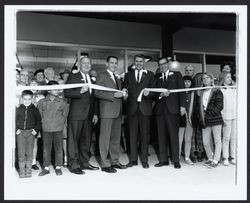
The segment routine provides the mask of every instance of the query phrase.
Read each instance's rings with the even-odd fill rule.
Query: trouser
[[[63,143],[63,133],[62,131],[58,131],[56,132],[43,132],[43,141],[44,145],[43,154],[44,167],[47,167],[51,165],[51,159],[52,143],[54,147],[55,157],[55,166],[62,166],[63,162],[63,147],[62,149]]]
[[[89,164],[88,163],[89,159],[89,155],[91,140],[91,122],[90,118],[86,118],[85,120],[69,120],[68,125],[68,153],[69,169],[70,171],[76,168],[83,167],[84,167]]]
[[[109,167],[112,165],[119,164],[120,145],[121,131],[121,116],[117,117],[119,118],[101,118],[99,143],[99,147],[101,159],[101,167]],[[108,155],[110,155],[110,160],[108,159]]]
[[[209,158],[207,159],[213,159],[217,161],[221,160],[220,159],[221,151],[221,133],[222,125],[214,125],[216,126],[211,126],[207,127],[204,129],[202,129],[203,139],[203,143],[207,157]],[[214,143],[215,145],[214,157],[213,158],[213,153],[211,147],[211,133],[213,132]]]
[[[143,115],[139,108],[138,108],[136,113],[133,115],[128,117],[129,136],[130,140],[130,161],[137,161],[138,157],[138,146],[140,146],[140,154],[141,162],[146,163],[148,162],[148,140],[150,132],[150,116]],[[140,144],[138,144],[138,137],[139,139]]]
[[[236,142],[236,119],[231,119],[233,120],[224,120],[225,124],[225,126],[223,126],[223,133],[222,148],[223,158],[228,159],[229,157],[229,143],[230,145],[230,154],[231,158],[235,158]]]
[[[179,160],[179,139],[178,135],[179,127],[179,115],[177,114],[171,114],[165,107],[164,110],[163,114],[155,116],[157,117],[158,138],[159,148],[159,160],[160,162],[164,162],[168,161],[169,155],[168,157],[169,150],[171,153],[171,158],[173,162],[178,162]]]
[[[29,130],[21,130],[21,132],[18,136],[17,134],[17,141],[18,159],[19,169],[24,169],[25,167],[28,169],[30,169],[32,165],[33,151],[34,146],[34,142],[35,136],[31,134],[32,130],[31,129]]]
[[[186,125],[185,129],[184,127],[179,128],[179,149],[182,149],[181,148],[183,140],[183,136],[185,140],[184,143],[185,158],[189,158],[191,149],[191,142],[193,133],[193,129],[189,122],[187,120]],[[179,156],[180,158],[181,150],[179,150]]]

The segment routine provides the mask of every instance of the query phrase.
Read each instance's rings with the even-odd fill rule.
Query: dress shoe
[[[51,172],[49,170],[43,169],[39,174],[39,176],[43,176],[49,174]]]
[[[103,167],[101,170],[108,173],[116,173],[117,171],[117,170],[111,167]]]
[[[145,162],[142,162],[142,167],[146,169],[149,168],[149,164]]]
[[[55,169],[56,176],[57,175],[62,175],[62,171],[59,167],[58,169]]]
[[[74,168],[76,169],[73,169],[69,172],[79,175],[85,174],[83,173],[86,173],[79,168]]]
[[[39,168],[35,163],[33,166],[32,164],[32,169],[35,170],[39,170]]]
[[[98,170],[99,168],[100,167],[96,167],[90,164],[87,165],[80,168],[83,170]]]
[[[169,162],[160,162],[154,165],[156,167],[160,167],[169,165]]]
[[[128,167],[125,165],[123,165],[119,163],[111,166],[113,167],[111,168],[122,169],[126,169]]]
[[[179,162],[174,162],[174,168],[178,169],[182,167],[181,166]]]
[[[125,166],[130,167],[138,165],[138,162],[137,161],[132,161],[130,162]]]

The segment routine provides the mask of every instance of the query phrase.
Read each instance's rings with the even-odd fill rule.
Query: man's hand
[[[148,90],[144,90],[143,93],[144,96],[148,96],[149,95],[149,91]]]
[[[128,90],[125,88],[122,89],[124,99],[127,99],[128,95]]]
[[[19,128],[16,132],[17,136],[18,135],[22,132],[21,131]]]
[[[98,121],[98,116],[96,115],[94,115],[92,121],[93,124],[95,125]]]
[[[119,92],[115,92],[114,95],[115,98],[122,98],[123,97],[123,93]]]
[[[31,134],[35,136],[37,133],[34,129],[32,129]]]
[[[185,115],[187,113],[185,108],[184,107],[180,107],[180,112],[181,116]]]
[[[168,97],[170,95],[170,91],[169,90],[165,90],[167,91],[161,93],[160,96],[161,97]]]
[[[88,91],[88,86],[83,86],[80,91],[81,95],[82,94]]]

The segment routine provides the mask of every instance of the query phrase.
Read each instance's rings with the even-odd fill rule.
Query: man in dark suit
[[[155,107],[155,111],[157,122],[158,131],[159,151],[159,156],[160,162],[154,166],[156,167],[160,167],[165,165],[169,165],[168,155],[169,147],[170,147],[172,161],[174,162],[174,168],[181,168],[179,161],[179,139],[178,135],[179,127],[179,114],[184,115],[186,112],[185,107],[185,96],[184,92],[178,93],[171,93],[170,95],[169,89],[178,89],[184,88],[184,84],[181,73],[169,70],[169,66],[168,62],[166,58],[161,58],[157,61],[159,65],[162,70],[162,73],[160,73],[155,76],[156,80],[156,88],[164,88],[168,89],[166,92],[161,93],[157,95],[156,100]],[[170,141],[170,143],[167,142]]]
[[[84,169],[92,170],[96,170],[99,168],[89,164],[89,154],[91,139],[91,122],[97,123],[97,108],[95,100],[93,94],[93,90],[92,90],[85,86],[81,88],[65,89],[64,92],[66,98],[70,98],[70,103],[68,119],[68,146],[69,164],[69,168],[70,172],[77,174],[84,174]],[[66,84],[83,83],[93,83],[89,75],[89,72],[91,68],[91,62],[90,58],[86,57],[81,57],[79,61],[80,71],[74,74],[70,74],[66,83]]]
[[[152,114],[152,99],[154,94],[147,92],[149,91],[144,91],[141,102],[138,102],[137,99],[142,89],[146,88],[150,88],[154,87],[154,74],[150,71],[144,69],[144,55],[136,55],[134,58],[135,69],[132,70],[125,74],[124,83],[124,87],[128,92],[128,97],[126,103],[126,112],[128,120],[129,133],[130,143],[130,161],[126,166],[131,167],[138,164],[137,160],[138,158],[138,138],[140,134],[140,143],[141,161],[143,168],[149,168],[148,161],[148,143],[150,131],[150,117]]]
[[[110,173],[114,173],[118,171],[115,169],[124,169],[127,167],[119,163],[120,146],[121,130],[122,108],[122,99],[124,95],[120,92],[110,92],[106,91],[96,90],[95,95],[99,100],[99,107],[101,123],[100,130],[99,147],[101,159],[101,163],[102,171]],[[122,86],[121,85],[121,81],[117,79],[114,73],[117,69],[118,62],[118,58],[114,56],[109,56],[106,63],[107,69],[103,73],[98,74],[96,84],[107,87],[115,89],[121,90]],[[110,156],[110,160],[108,159],[108,155]]]

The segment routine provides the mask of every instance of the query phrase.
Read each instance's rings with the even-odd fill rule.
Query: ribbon
[[[36,86],[17,86],[16,91],[17,89],[17,95],[20,95],[23,90],[50,90],[67,89],[77,88],[81,87],[86,86],[92,89],[106,91],[119,92],[125,94],[125,92],[123,91],[111,88],[98,85],[95,84],[81,83],[79,84],[70,84],[54,85]]]
[[[191,88],[175,89],[169,89],[170,93],[175,93],[191,91],[200,90],[216,88],[238,88],[235,86],[211,86],[207,87],[201,87]],[[144,88],[140,93],[137,99],[138,102],[141,102],[143,93],[145,90],[150,92],[154,92],[161,93],[168,91],[168,89],[164,88]]]

